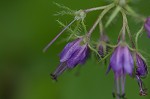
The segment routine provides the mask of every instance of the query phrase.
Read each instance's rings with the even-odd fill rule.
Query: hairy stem
[[[112,4],[112,5],[108,7],[103,11],[95,22],[91,29],[90,29],[88,33],[88,36],[89,38],[96,27],[103,17],[110,9],[114,7],[114,4]]]
[[[65,33],[63,32],[77,20],[75,19],[69,23],[57,36],[43,49],[43,52],[46,52],[49,47],[55,42],[62,33]]]
[[[98,7],[90,8],[83,11],[86,13],[88,13],[94,11],[105,9],[108,7],[113,5],[114,4],[109,4],[109,5]]]
[[[144,27],[143,28],[143,24],[142,26],[138,32],[137,33],[135,39],[136,47],[138,50],[138,38],[141,33],[142,32]]]

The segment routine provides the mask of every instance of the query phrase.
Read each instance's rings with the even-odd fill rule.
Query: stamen
[[[56,75],[52,74],[50,74],[51,78],[56,81],[57,81],[57,79]]]
[[[121,95],[120,98],[124,99],[128,99],[124,96],[127,95],[125,93]]]
[[[116,98],[119,99],[121,98],[119,97],[120,95],[120,80],[119,82],[120,79],[117,75],[116,73],[115,78],[115,83],[117,96]]]
[[[140,94],[139,92],[140,96],[146,96],[147,94],[147,90],[143,88],[143,83],[141,79],[137,74],[136,76],[138,83],[138,84],[140,88]]]
[[[57,81],[57,77],[67,69],[66,63],[61,63],[57,68],[53,74],[50,74],[52,78],[52,79]]]
[[[64,31],[76,21],[76,19],[75,19],[69,23],[57,36],[43,49],[43,52],[46,52],[47,50],[58,38]]]
[[[122,90],[121,88],[122,92],[122,95],[121,95],[123,99],[125,95],[125,81],[126,77],[127,76],[123,75],[121,77],[121,86]]]

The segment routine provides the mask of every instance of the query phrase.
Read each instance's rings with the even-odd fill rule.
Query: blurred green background
[[[50,77],[49,74],[54,71],[59,63],[59,58],[58,56],[61,51],[66,43],[61,41],[68,35],[65,34],[60,37],[50,48],[46,53],[43,53],[42,50],[51,39],[62,29],[56,21],[58,19],[66,23],[72,20],[73,18],[69,16],[53,16],[56,12],[61,10],[52,3],[55,2],[66,5],[71,8],[76,10],[89,8],[93,7],[107,4],[106,0],[1,0],[0,3],[0,67],[0,99],[112,99],[113,80],[114,76],[112,71],[106,76],[105,74],[107,67],[97,63],[97,61],[90,59],[85,65],[80,68],[75,68],[74,70],[66,72],[58,78],[58,82],[54,82]],[[131,78],[127,75],[126,88],[126,94],[129,99],[150,99],[150,95],[143,97],[139,96],[139,89],[136,80]],[[138,12],[146,16],[150,15],[150,0],[136,0],[130,5]],[[119,16],[107,29],[106,31],[110,37],[111,41],[116,44],[116,36],[120,30],[121,24],[121,19]],[[146,33],[143,33],[143,36],[139,39],[140,48],[150,54],[150,46],[149,48],[150,40],[146,37]],[[86,19],[87,27],[90,27],[97,17],[98,12],[94,12],[89,14]],[[131,18],[129,18],[130,27],[133,34],[137,32],[140,25]],[[150,77],[148,76],[144,81],[148,89],[150,89]],[[149,61],[148,53],[147,55],[142,54],[147,58],[147,61]],[[97,39],[98,31],[96,29],[97,34],[93,38]]]

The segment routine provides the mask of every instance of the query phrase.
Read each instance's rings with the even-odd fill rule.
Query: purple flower
[[[145,22],[144,26],[147,32],[149,39],[150,37],[150,17],[148,17]]]
[[[104,35],[101,35],[100,39],[100,43],[99,43],[97,48],[98,50],[99,55],[100,53],[101,58],[104,58],[107,53],[108,55],[108,52],[110,48],[110,47],[107,46],[106,43],[109,43],[109,39],[108,36],[103,34]]]
[[[113,72],[114,70],[115,79],[115,83],[116,87],[115,92],[118,98],[119,97],[124,98],[125,94],[124,88],[125,82],[126,74],[129,74],[131,77],[134,68],[134,64],[133,59],[128,47],[125,43],[121,42],[120,43],[116,48],[113,53],[111,57],[109,67],[107,73],[109,72],[112,67]],[[121,90],[122,92],[119,91]]]
[[[60,55],[60,64],[57,68],[53,74],[51,74],[52,78],[55,80],[57,80],[57,77],[63,72],[67,69],[71,69],[78,65],[79,64],[84,64],[86,62],[88,55],[89,57],[89,52],[88,43],[84,43],[83,38],[79,38],[75,40],[74,41],[67,44],[63,50]]]
[[[136,67],[137,65],[136,70],[136,79],[137,79],[140,90],[140,95],[143,96],[147,95],[147,91],[144,87],[143,89],[144,86],[143,85],[143,80],[142,82],[141,77],[146,77],[148,73],[147,66],[144,60],[140,54],[138,53],[136,53]]]
[[[148,73],[147,66],[144,60],[140,54],[136,53],[136,67],[137,65],[136,70],[136,75],[138,75],[140,77],[146,77]]]

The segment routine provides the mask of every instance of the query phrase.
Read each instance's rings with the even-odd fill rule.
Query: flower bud
[[[136,67],[137,65],[136,70],[136,75],[138,75],[140,77],[146,77],[148,73],[147,66],[144,60],[140,54],[138,53],[136,53]]]
[[[89,50],[88,43],[85,42],[84,44],[83,38],[79,38],[74,41],[67,44],[63,50],[60,55],[60,64],[53,74],[51,74],[52,78],[55,80],[57,80],[57,77],[63,72],[67,69],[71,69],[75,67],[79,64],[84,64],[86,62],[87,58],[89,55]]]
[[[149,16],[146,20],[144,25],[145,29],[147,32],[148,37],[150,38],[150,18]]]

